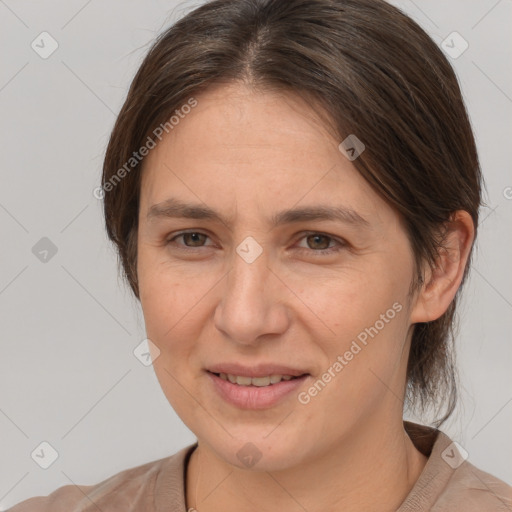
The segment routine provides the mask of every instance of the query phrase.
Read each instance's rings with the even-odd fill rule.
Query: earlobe
[[[473,221],[469,213],[460,209],[452,215],[451,219],[446,225],[446,230],[443,243],[434,266],[427,271],[420,289],[417,293],[416,301],[411,314],[411,323],[431,322],[441,317],[448,308],[460,286],[474,239],[475,233]]]

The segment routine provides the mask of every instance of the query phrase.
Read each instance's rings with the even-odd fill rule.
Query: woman
[[[382,0],[213,0],[190,13],[158,38],[136,75],[115,126],[106,153],[102,183],[107,233],[118,249],[123,271],[143,310],[154,368],[167,399],[199,441],[174,455],[126,470],[94,486],[64,486],[47,497],[32,498],[14,507],[12,511],[166,510],[203,512],[244,510],[449,511],[511,510],[511,487],[467,462],[466,452],[439,430],[403,421],[404,403],[437,414],[437,427],[454,411],[456,394],[450,336],[458,295],[467,274],[478,224],[481,178],[475,143],[454,71],[433,41],[412,20]]]

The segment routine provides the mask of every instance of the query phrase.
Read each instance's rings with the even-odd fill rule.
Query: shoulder
[[[195,445],[191,445],[168,457],[153,461],[124,470],[94,485],[66,485],[57,489],[47,496],[39,496],[31,498],[17,504],[6,512],[91,512],[115,510],[121,510],[125,512],[154,509],[160,497],[167,499],[174,494],[178,497],[183,495],[184,462],[193,449]]]
[[[445,488],[439,495],[435,506],[432,510],[435,512],[454,510],[461,507],[467,512],[496,511],[510,512],[512,509],[512,487],[496,477],[476,467],[466,460],[453,472]]]
[[[429,458],[418,480],[403,503],[398,512],[416,512],[427,510],[434,512],[451,512],[455,510],[464,510],[464,512],[510,512],[512,508],[512,487],[496,477],[476,467],[467,460],[467,452],[443,432],[429,427],[406,422],[404,427],[418,450]]]

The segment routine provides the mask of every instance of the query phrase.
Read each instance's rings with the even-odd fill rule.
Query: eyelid
[[[312,235],[318,235],[326,237],[338,245],[325,249],[316,250],[303,247],[299,247],[298,249],[307,251],[312,254],[317,255],[327,255],[335,253],[340,251],[349,247],[348,242],[342,238],[320,231],[311,230],[307,231],[301,232],[299,237],[297,241],[300,241]]]
[[[338,242],[338,243],[347,245],[347,242],[342,238],[322,231],[314,230],[310,230],[308,231],[304,231],[300,233],[299,234],[299,239],[312,235],[319,235],[324,236],[331,239],[332,240]]]
[[[310,230],[299,233],[295,243],[312,235],[318,235],[326,237],[338,244],[338,246],[332,247],[325,249],[316,250],[303,247],[297,248],[301,251],[306,251],[313,254],[324,255],[334,253],[350,246],[347,241],[339,237],[320,231]],[[211,240],[211,236],[199,229],[191,229],[174,233],[166,241],[167,244],[173,242],[178,238],[184,235],[193,233],[203,235]],[[178,244],[178,248],[193,251],[198,250],[212,245],[206,245],[194,247]]]
[[[211,239],[211,236],[201,230],[197,229],[191,229],[187,230],[174,233],[169,237],[166,240],[166,244],[172,243],[175,239],[187,234],[198,234],[203,235],[210,239]],[[187,250],[201,249],[201,248],[206,246],[191,247],[184,245],[178,245],[178,246]]]

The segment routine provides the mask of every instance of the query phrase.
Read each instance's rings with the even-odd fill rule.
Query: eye
[[[307,246],[297,247],[301,252],[305,251],[319,256],[332,254],[340,251],[346,247],[347,243],[342,240],[338,239],[326,234],[318,232],[309,232],[303,234],[301,239],[306,241]],[[182,249],[187,250],[196,248],[209,247],[205,243],[209,236],[203,233],[196,231],[189,231],[176,234],[166,242]],[[182,239],[183,243],[177,243],[177,239]],[[333,242],[336,245],[332,246]]]
[[[337,239],[327,234],[316,232],[311,232],[305,234],[301,240],[306,240],[307,247],[299,247],[300,251],[304,251],[316,253],[315,255],[328,255],[342,250],[347,246],[346,242]],[[333,247],[330,247],[331,242],[332,243],[338,244]]]
[[[172,237],[168,242],[183,248],[194,248],[203,247],[204,240],[210,237],[206,234],[199,232],[194,231],[185,232],[179,233]],[[175,240],[180,238],[186,243],[184,244],[175,244]]]

